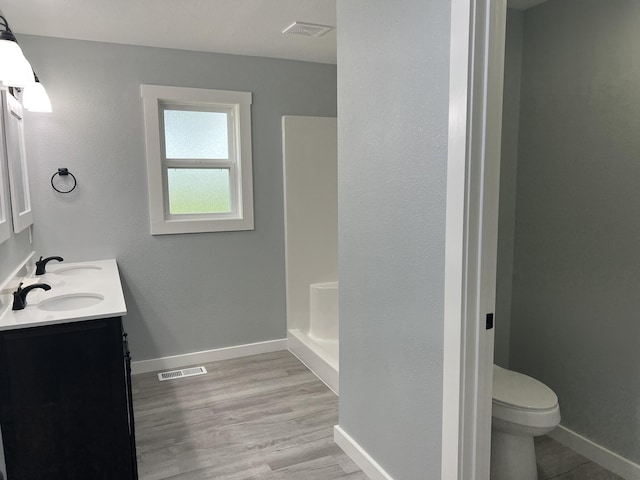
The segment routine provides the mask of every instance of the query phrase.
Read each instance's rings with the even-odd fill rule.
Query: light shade
[[[0,32],[0,83],[6,86],[21,87],[33,82],[33,71],[30,65],[19,46],[16,42],[9,39],[13,36],[8,32]]]
[[[52,112],[52,108],[50,100],[43,85],[38,81],[33,82],[33,75],[32,77],[32,82],[26,85],[23,90],[22,101],[23,107],[32,112]]]

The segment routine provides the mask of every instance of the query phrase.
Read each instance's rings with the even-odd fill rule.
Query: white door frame
[[[449,148],[448,152],[445,274],[442,452],[442,480],[489,480],[492,374],[494,330],[486,328],[486,316],[495,311],[495,292],[499,177],[506,12],[506,0],[452,0],[450,72]]]

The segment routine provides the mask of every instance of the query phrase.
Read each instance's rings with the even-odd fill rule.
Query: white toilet
[[[494,365],[493,370],[492,432],[491,445],[491,480],[538,480],[533,438],[550,432],[560,423],[560,411],[557,396],[551,389],[541,382],[523,374]]]

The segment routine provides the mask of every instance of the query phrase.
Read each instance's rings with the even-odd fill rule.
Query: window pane
[[[228,159],[228,145],[227,114],[218,112],[188,111],[166,109],[164,113],[166,158],[175,159],[185,158],[192,159]]]
[[[169,214],[189,214],[222,213],[231,211],[229,169],[194,169],[168,168]]]

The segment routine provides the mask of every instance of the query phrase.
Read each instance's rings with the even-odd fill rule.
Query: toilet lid
[[[541,382],[524,374],[508,370],[494,364],[493,369],[493,401],[516,407],[537,410],[549,409],[554,407],[558,404],[558,399],[556,395],[551,389]]]

